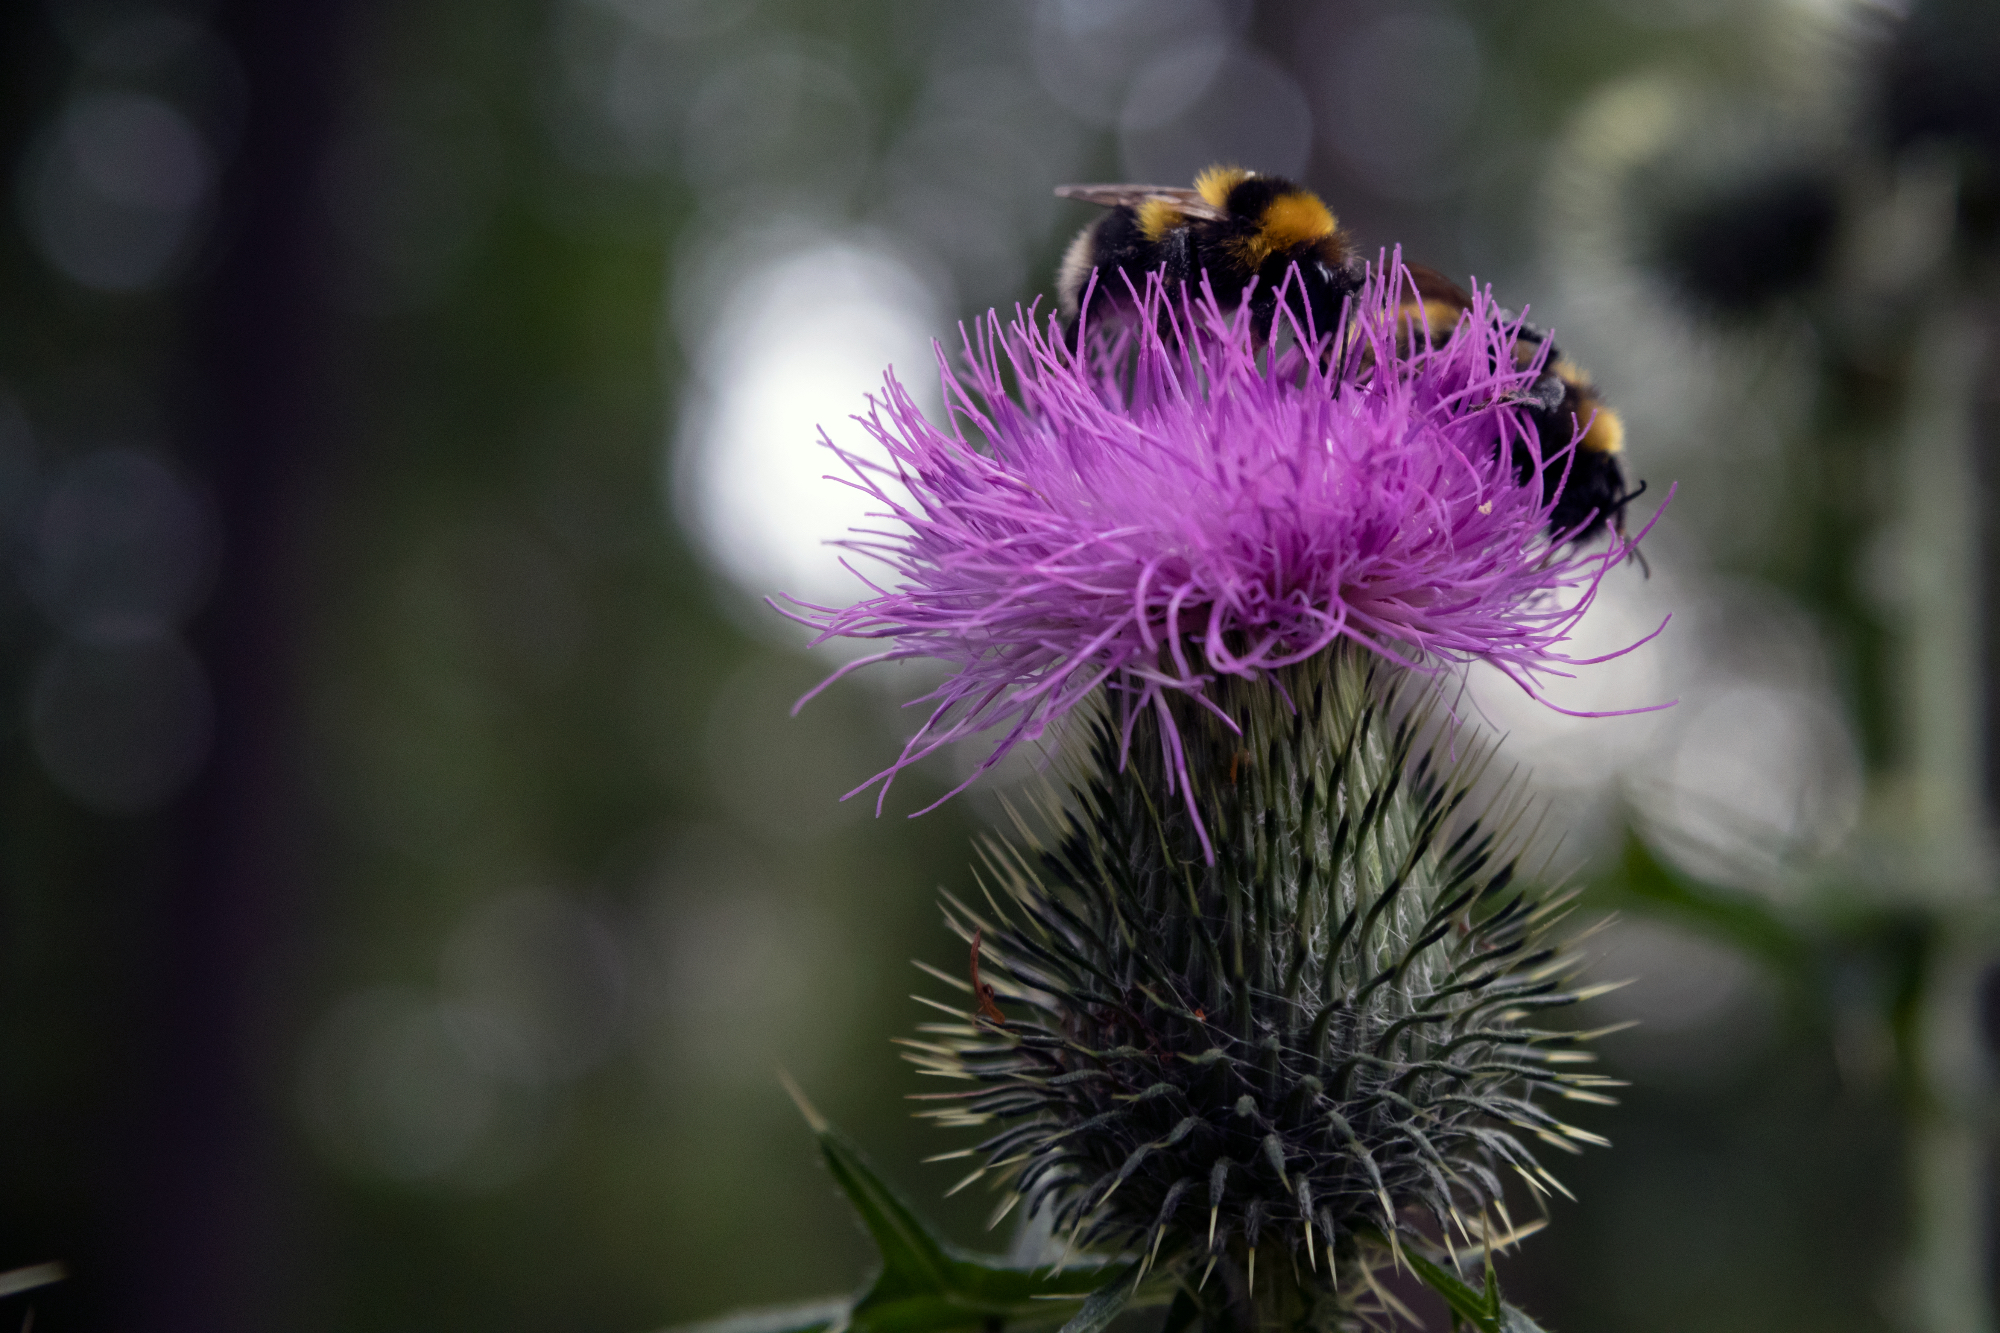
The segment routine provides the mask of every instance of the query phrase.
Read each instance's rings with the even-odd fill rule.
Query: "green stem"
[[[1935,295],[1913,350],[1902,450],[1908,615],[1902,657],[1909,852],[1915,871],[1913,889],[1934,915],[1933,938],[1947,942],[1926,970],[1917,1021],[1908,1153],[1912,1214],[1911,1248],[1905,1278],[1917,1325],[1927,1333],[1992,1333],[1995,1323],[1986,1284],[1989,1221],[1986,1215],[1987,1146],[1974,1121],[1980,1089],[1959,1086],[1985,1063],[1974,1020],[1977,978],[1983,965],[1990,890],[1983,812],[1985,790],[1978,487],[1973,460],[1973,408],[1982,356],[1982,323],[1953,295]]]

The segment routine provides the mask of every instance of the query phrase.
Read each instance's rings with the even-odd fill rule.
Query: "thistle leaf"
[[[1496,1275],[1490,1264],[1485,1269],[1483,1289],[1477,1289],[1465,1282],[1449,1269],[1410,1250],[1405,1250],[1404,1258],[1418,1278],[1445,1300],[1456,1319],[1463,1320],[1481,1333],[1546,1333],[1529,1316],[1502,1299]]]
[[[886,1303],[905,1297],[946,1291],[951,1263],[941,1243],[915,1214],[869,1167],[859,1150],[824,1121],[814,1126],[827,1167],[866,1227],[879,1252],[883,1267],[863,1301],[863,1305]]]
[[[1496,1287],[1491,1280],[1491,1268],[1487,1270],[1489,1279],[1487,1292],[1478,1291],[1444,1267],[1432,1262],[1413,1250],[1404,1249],[1404,1259],[1418,1277],[1443,1299],[1456,1317],[1470,1323],[1481,1333],[1502,1333],[1501,1308]]]
[[[1120,1309],[1165,1304],[1173,1295],[1179,1275],[1169,1272],[1135,1285],[1133,1262],[1076,1259],[1061,1272],[1047,1266],[1023,1268],[999,1257],[967,1253],[939,1237],[877,1173],[856,1146],[837,1131],[787,1083],[818,1142],[826,1165],[876,1244],[882,1262],[878,1273],[859,1296],[741,1313],[681,1329],[675,1333],[944,1333],[985,1328],[995,1321],[1025,1329],[1050,1329],[1075,1324],[1078,1333],[1097,1333]]]

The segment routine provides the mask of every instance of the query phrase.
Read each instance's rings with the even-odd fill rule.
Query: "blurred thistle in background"
[[[646,1328],[854,1282],[867,1258],[770,1072],[784,1063],[864,1145],[901,1141],[913,1080],[879,1037],[911,1019],[909,956],[960,965],[929,890],[968,888],[967,820],[997,811],[990,793],[906,825],[827,799],[893,761],[916,680],[843,686],[788,722],[819,669],[754,597],[775,586],[829,605],[860,597],[819,549],[867,506],[823,481],[816,429],[894,363],[922,397],[930,343],[971,312],[1048,292],[1063,243],[1089,213],[1049,195],[1064,180],[1180,181],[1215,159],[1248,161],[1316,188],[1360,239],[1492,284],[1587,363],[1628,420],[1635,473],[1682,495],[1647,547],[1654,577],[1609,582],[1588,629],[1609,650],[1677,611],[1673,633],[1558,696],[1567,708],[1679,696],[1672,713],[1571,725],[1483,690],[1598,906],[1621,909],[1596,968],[1645,981],[1597,1001],[1588,1025],[1644,1019],[1602,1049],[1638,1086],[1591,1126],[1619,1144],[1564,1173],[1581,1201],[1504,1272],[1510,1296],[1558,1329],[1990,1329],[1992,1054],[2000,997],[1991,983],[1989,581],[2000,35],[1974,0],[1604,0],[903,4],[586,0],[265,6],[49,0],[8,11],[0,503],[11,563],[0,590],[7,728],[0,1269],[60,1257],[75,1279],[32,1296],[38,1328]],[[942,753],[900,779],[895,814],[930,803],[981,761]],[[933,1167],[892,1177],[925,1200],[953,1178]],[[939,1215],[969,1244],[984,1218],[971,1206]]]

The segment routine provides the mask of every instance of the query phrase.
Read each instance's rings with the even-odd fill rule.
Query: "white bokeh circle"
[[[890,367],[932,414],[939,399],[933,338],[940,330],[937,301],[908,265],[863,241],[824,237],[745,270],[728,292],[696,357],[697,385],[682,420],[674,475],[676,508],[716,565],[754,597],[788,595],[819,604],[843,605],[866,593],[866,584],[841,566],[841,553],[826,544],[857,528],[894,528],[877,517],[882,505],[835,478],[846,470],[821,440],[821,433],[843,447],[880,457],[882,452],[855,420]]]

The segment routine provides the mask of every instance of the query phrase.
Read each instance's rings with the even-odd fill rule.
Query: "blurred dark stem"
[[[121,1234],[126,1329],[218,1332],[274,1328],[296,1224],[286,1213],[278,1108],[269,1106],[273,981],[293,959],[310,871],[298,863],[301,775],[295,768],[300,551],[312,524],[310,479],[336,428],[323,416],[326,321],[315,259],[315,173],[335,103],[347,5],[242,2],[216,12],[215,30],[241,62],[248,88],[247,134],[222,183],[217,260],[185,297],[190,336],[176,404],[183,458],[214,489],[224,544],[218,584],[196,634],[217,700],[214,746],[204,774],[184,802],[177,873],[160,912],[154,974],[144,979],[153,1039],[128,1127],[134,1169]]]

